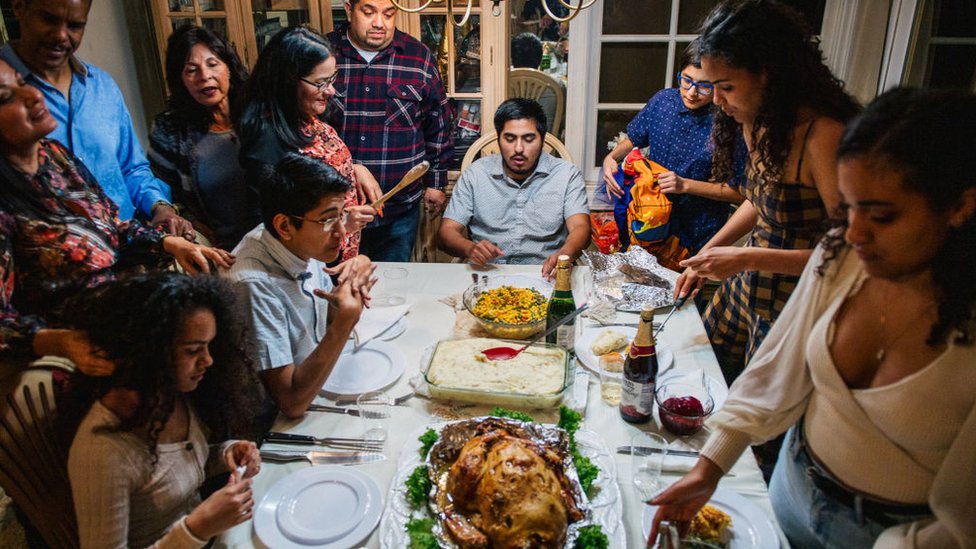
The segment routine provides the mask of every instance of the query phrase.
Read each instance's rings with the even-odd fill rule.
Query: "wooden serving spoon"
[[[571,321],[582,312],[588,308],[589,304],[584,304],[572,312],[561,319],[554,325],[532,339],[525,345],[518,349],[500,346],[486,349],[482,351],[486,358],[495,361],[513,359],[528,348],[556,330],[559,327]]]
[[[430,169],[430,163],[426,160],[411,168],[393,188],[375,201],[369,205],[378,210],[388,199],[425,174]]]

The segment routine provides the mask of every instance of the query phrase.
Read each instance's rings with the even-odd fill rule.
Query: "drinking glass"
[[[364,430],[363,437],[368,440],[385,441],[388,435],[388,430],[393,404],[392,398],[382,390],[360,394],[357,398],[357,405]]]
[[[621,395],[622,377],[623,375],[621,371],[611,371],[615,369],[612,365],[610,370],[607,369],[608,365],[605,361],[604,357],[600,357],[599,364],[599,379],[600,383],[601,399],[607,404],[614,407],[619,406]]]
[[[668,443],[663,437],[654,433],[640,432],[631,437],[631,457],[633,482],[641,501],[646,502],[652,499],[663,487],[661,478],[662,466],[667,453]]]
[[[399,267],[386,267],[380,273],[380,278],[375,287],[375,295],[372,301],[372,305],[382,307],[401,305],[406,302],[405,296],[407,288],[407,282],[408,272],[405,268]]]

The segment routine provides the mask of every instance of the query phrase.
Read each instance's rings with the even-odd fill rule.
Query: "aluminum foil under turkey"
[[[636,246],[623,253],[605,254],[595,251],[583,251],[584,261],[589,265],[593,279],[593,290],[597,301],[602,300],[612,302],[619,311],[638,312],[647,306],[655,308],[667,306],[673,303],[673,296],[678,273],[664,267],[657,262],[656,258],[645,250]]]

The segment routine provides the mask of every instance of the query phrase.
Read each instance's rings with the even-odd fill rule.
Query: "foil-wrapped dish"
[[[615,308],[621,311],[638,312],[646,307],[660,308],[672,304],[678,273],[659,265],[655,257],[642,248],[633,247],[625,253],[604,254],[597,251],[583,251],[583,258],[590,268],[593,279],[593,290],[596,300],[603,300],[614,304]]]

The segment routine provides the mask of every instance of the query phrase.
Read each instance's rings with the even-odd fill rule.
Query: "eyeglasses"
[[[323,232],[327,232],[332,231],[335,227],[337,222],[344,226],[345,226],[349,216],[349,212],[346,211],[339,215],[322,220],[312,219],[300,216],[292,215],[288,216],[294,219],[305,221],[317,224],[321,226]]]
[[[698,93],[703,96],[710,96],[713,94],[714,88],[713,84],[706,82],[700,82],[693,80],[693,79],[683,75],[679,71],[676,76],[682,89],[689,90],[694,87],[697,88]]]
[[[339,75],[337,70],[333,75],[327,78],[321,80],[317,82],[314,82],[302,77],[299,78],[299,80],[316,88],[316,91],[321,92],[325,88],[329,86],[334,86],[335,81],[336,82]]]

